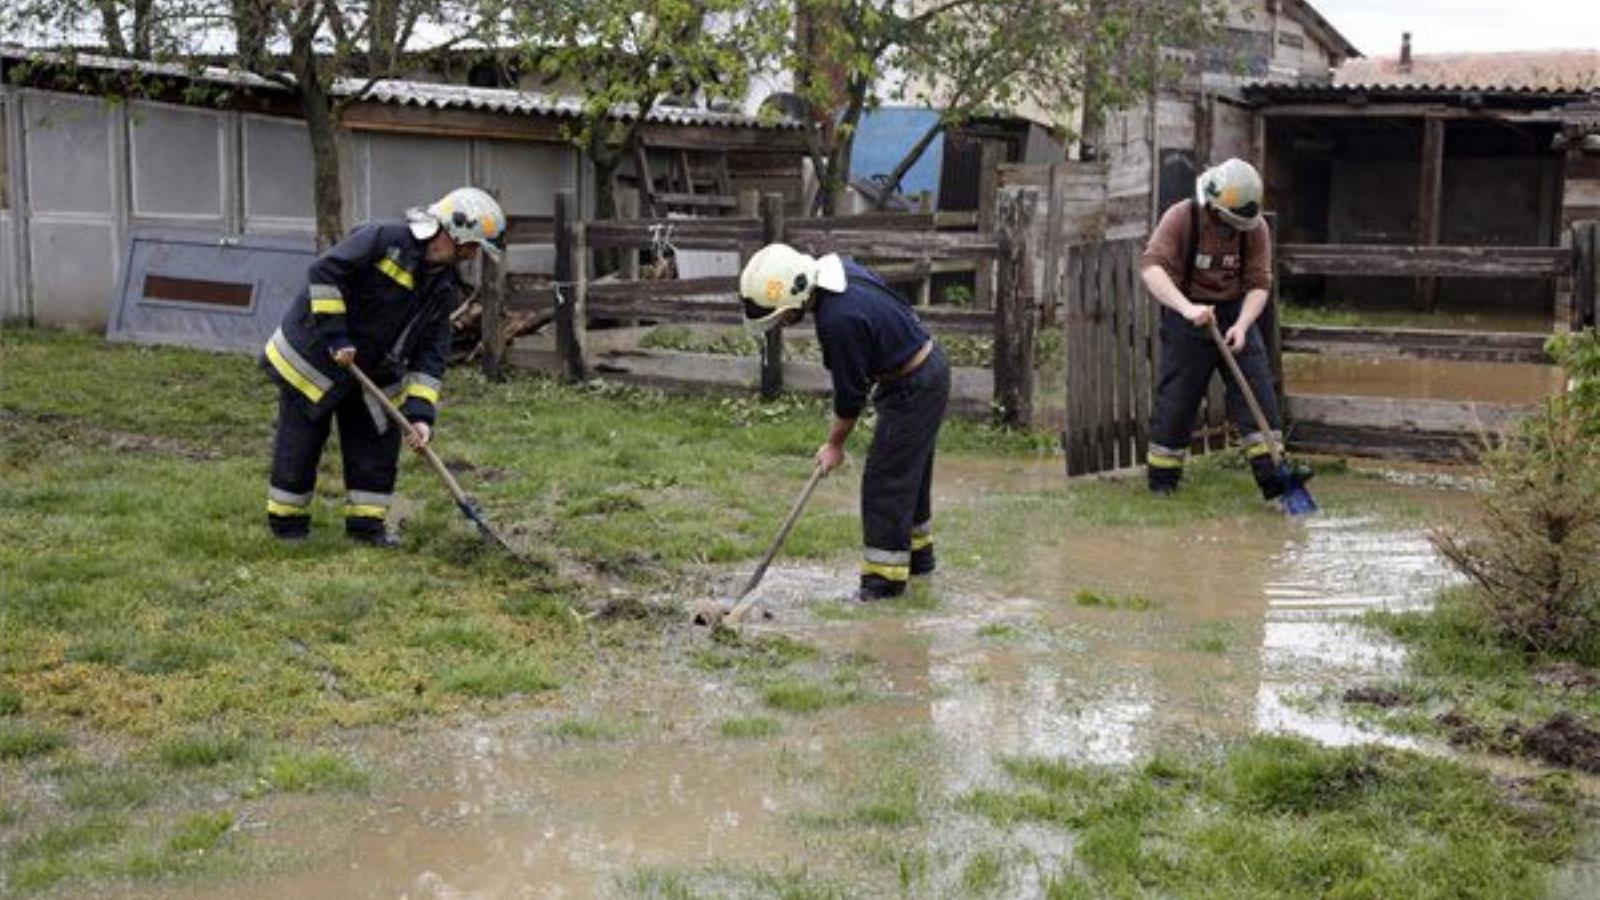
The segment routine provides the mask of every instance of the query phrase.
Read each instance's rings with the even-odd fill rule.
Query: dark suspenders
[[[1193,277],[1200,243],[1199,237],[1200,221],[1200,205],[1197,201],[1189,200],[1189,231],[1188,238],[1189,244],[1185,259],[1185,269],[1182,290],[1185,297],[1189,298],[1192,288]],[[1244,280],[1245,256],[1247,233],[1239,230],[1236,260],[1238,277],[1241,287]]]

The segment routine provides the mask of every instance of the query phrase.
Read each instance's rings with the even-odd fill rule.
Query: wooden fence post
[[[783,326],[775,326],[767,332],[763,339],[761,354],[760,395],[763,400],[777,399],[783,391]],[[763,245],[784,241],[785,225],[784,197],[782,193],[767,193],[762,199],[761,210]]]
[[[557,352],[564,371],[564,377],[571,381],[581,381],[587,376],[583,348],[583,332],[586,326],[580,281],[582,272],[577,233],[581,223],[575,221],[577,210],[575,194],[572,190],[559,190],[555,199],[555,315]]]
[[[1271,213],[1264,214],[1270,237],[1270,270],[1271,284],[1268,303],[1259,321],[1260,330],[1265,343],[1281,418],[1286,405],[1283,400],[1285,386],[1282,353],[1281,324],[1281,268],[1277,265],[1279,239],[1277,215]]]
[[[505,377],[504,369],[505,333],[504,308],[507,279],[507,266],[503,263],[497,263],[486,254],[480,254],[481,258],[479,297],[481,306],[480,332],[483,354],[481,363],[484,374],[491,381],[503,381]]]
[[[1600,221],[1580,221],[1573,224],[1571,231],[1571,247],[1574,257],[1571,320],[1571,329],[1575,332],[1597,327],[1597,317],[1600,313]]]
[[[980,141],[978,229],[981,233],[992,233],[996,228],[996,205],[999,186],[998,168],[1003,160],[1001,148],[992,141]],[[981,259],[977,264],[974,289],[974,307],[981,309],[989,309],[994,301],[995,280],[998,263]]]
[[[1028,254],[1027,235],[1034,206],[1037,202],[1037,190],[1032,188],[1007,188],[997,197],[996,230],[999,250],[995,264],[997,287],[994,298],[994,402],[1000,422],[1011,427],[1028,427],[1032,420],[1032,409],[1036,299],[1032,283],[1032,264]]]
[[[640,215],[640,192],[636,189],[624,188],[616,190],[617,219],[625,221],[639,220]],[[625,280],[636,281],[639,277],[639,250],[635,246],[620,251],[619,268],[619,277]]]

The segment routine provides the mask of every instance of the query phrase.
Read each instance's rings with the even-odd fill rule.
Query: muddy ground
[[[677,614],[701,597],[729,592],[745,572],[713,570],[683,594],[651,599],[668,637],[657,644],[614,652],[603,683],[572,691],[555,710],[413,732],[363,734],[354,749],[384,772],[370,798],[278,798],[247,813],[239,828],[269,850],[262,873],[218,886],[133,892],[128,897],[246,898],[699,896],[673,887],[727,873],[800,871],[859,887],[861,897],[908,889],[913,896],[960,896],[988,833],[983,821],[947,807],[911,829],[924,861],[909,876],[893,841],[864,851],[862,829],[828,825],[875,767],[911,766],[929,796],[952,796],[992,782],[1002,759],[1023,754],[1114,765],[1262,731],[1297,734],[1335,745],[1371,741],[1445,751],[1378,732],[1345,715],[1340,693],[1399,671],[1403,651],[1349,620],[1366,609],[1417,607],[1452,579],[1425,539],[1422,519],[1463,510],[1465,494],[1376,479],[1321,492],[1327,514],[1302,522],[1270,514],[1166,528],[1059,528],[1052,521],[1050,499],[1061,485],[1056,463],[976,461],[942,464],[939,505],[990,504],[999,493],[1039,499],[1007,513],[1005,526],[1031,538],[997,545],[968,534],[945,536],[944,571],[895,606],[864,608],[843,603],[852,561],[816,566],[778,560],[759,591],[771,618],[746,629],[743,647],[722,646]],[[1042,876],[1071,852],[1057,835],[1022,831],[1030,862],[1008,876],[1008,896],[1040,894]],[[1563,893],[1594,885],[1579,867]],[[1398,515],[1368,512],[1374,492]]]

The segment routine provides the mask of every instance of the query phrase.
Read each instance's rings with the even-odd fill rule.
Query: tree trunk
[[[375,77],[387,73],[394,67],[397,59],[397,39],[399,28],[399,0],[372,0],[369,7],[368,31],[369,35],[368,76]]]
[[[298,33],[293,42],[293,64],[313,157],[313,184],[318,246],[325,249],[338,241],[343,236],[342,191],[336,132],[337,128],[336,117],[326,86],[322,81],[309,34],[303,41]]]
[[[102,37],[110,54],[119,57],[126,57],[128,53],[127,45],[123,36],[116,3],[112,0],[97,0],[96,4],[100,13]]]

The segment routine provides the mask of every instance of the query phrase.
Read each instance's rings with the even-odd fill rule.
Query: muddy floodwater
[[[1449,400],[1467,400],[1502,403],[1536,403],[1563,391],[1566,377],[1558,366],[1526,363],[1501,363],[1443,360],[1290,354],[1285,357],[1285,377],[1289,391],[1296,393]]]
[[[681,662],[710,639],[686,628],[658,658],[614,657],[598,681],[561,699],[560,707],[430,733],[371,736],[357,750],[386,773],[370,798],[281,800],[244,818],[243,834],[295,861],[284,871],[204,889],[166,889],[141,896],[257,898],[555,898],[629,895],[628,879],[642,870],[799,865],[849,878],[847,851],[807,826],[874,735],[916,734],[928,742],[928,769],[944,791],[955,794],[993,779],[1003,755],[1031,754],[1113,764],[1257,731],[1288,732],[1330,743],[1395,740],[1350,721],[1332,699],[1343,687],[1396,671],[1403,653],[1348,621],[1364,610],[1418,607],[1452,579],[1427,542],[1421,522],[1465,509],[1465,494],[1374,479],[1315,483],[1325,513],[1301,522],[1270,512],[1170,528],[1065,528],[1052,521],[1050,497],[1063,491],[1058,463],[957,462],[941,464],[939,508],[967,510],[1020,494],[1043,498],[1022,508],[1030,538],[987,560],[953,547],[924,607],[867,615],[837,601],[851,578],[852,560],[802,565],[780,558],[760,590],[772,617],[753,628],[817,645],[829,659],[853,659],[863,673],[859,700],[808,715],[769,711],[746,683]],[[956,816],[925,827],[929,844],[956,848],[983,825]],[[739,716],[777,719],[777,734],[729,737],[718,725]],[[556,723],[574,718],[605,724],[586,737],[563,736]],[[1069,851],[1041,834],[1036,851],[1044,861]],[[1374,514],[1374,494],[1410,515]],[[737,583],[743,570],[712,575],[712,585]]]

